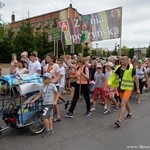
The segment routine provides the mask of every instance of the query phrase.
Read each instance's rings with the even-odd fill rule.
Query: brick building
[[[34,32],[39,32],[48,31],[51,27],[56,26],[57,26],[59,20],[64,20],[68,18],[79,18],[81,15],[76,9],[72,7],[72,4],[70,4],[70,6],[61,10],[56,11],[48,13],[33,17],[18,21],[15,21],[15,16],[13,13],[12,18],[12,23],[11,21],[10,26],[13,32],[16,33],[18,32],[16,31],[19,31],[21,25],[25,22],[30,22],[32,25],[34,29]]]

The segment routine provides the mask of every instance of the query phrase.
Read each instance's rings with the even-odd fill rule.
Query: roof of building
[[[70,4],[70,7],[68,7],[58,10],[47,13],[41,15],[35,16],[28,18],[20,20],[13,22],[11,22],[11,24],[24,21],[24,20],[36,18],[42,16],[55,13],[65,10],[69,9],[70,8],[71,8],[77,11],[78,14],[81,15],[77,10],[78,9],[73,8]]]

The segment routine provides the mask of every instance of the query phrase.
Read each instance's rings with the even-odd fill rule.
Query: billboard
[[[63,34],[63,40],[65,45],[71,45],[72,43],[76,44],[80,44],[82,34],[84,33],[85,35],[85,41],[83,42],[89,42],[100,41],[110,39],[120,38],[121,36],[121,32],[122,14],[122,7],[118,7],[120,8],[116,8],[100,12],[87,15],[82,15],[81,18],[69,18],[65,20],[61,20],[59,23],[59,25]]]

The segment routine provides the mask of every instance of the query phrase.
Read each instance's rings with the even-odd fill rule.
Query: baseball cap
[[[98,63],[96,67],[98,68],[102,68],[101,64]]]
[[[43,78],[47,78],[51,79],[52,77],[51,73],[45,73],[43,76]]]
[[[108,62],[104,65],[107,66],[113,67],[115,65],[111,62]]]
[[[142,63],[141,64],[144,62],[140,59],[139,58],[138,63]]]

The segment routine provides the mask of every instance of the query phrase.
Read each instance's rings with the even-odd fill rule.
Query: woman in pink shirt
[[[66,117],[73,118],[73,113],[76,106],[77,102],[79,98],[80,93],[82,93],[85,100],[87,109],[86,114],[86,116],[90,116],[91,115],[90,106],[89,86],[88,87],[89,83],[88,85],[89,79],[89,71],[88,67],[86,67],[83,59],[82,59],[78,61],[78,65],[76,66],[77,65],[72,65],[72,64],[66,61],[67,64],[71,67],[76,68],[77,82],[75,89],[73,98],[72,103],[70,107],[68,112],[65,115]]]

